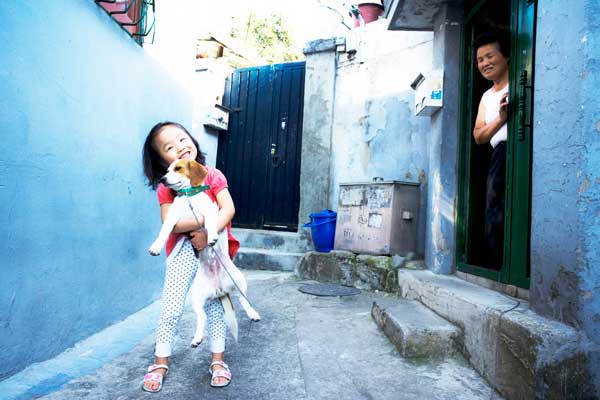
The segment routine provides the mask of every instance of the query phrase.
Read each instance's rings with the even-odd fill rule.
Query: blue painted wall
[[[600,252],[600,102],[598,98],[600,79],[600,5],[597,0],[586,0],[571,3],[567,12],[562,1],[549,1],[539,2],[537,26],[536,54],[532,190],[531,263],[532,272],[531,306],[539,313],[565,322],[583,330],[600,347]],[[596,387],[600,393],[600,353],[592,354],[590,370],[595,376]],[[556,29],[565,25],[565,20],[574,29]]]
[[[0,242],[1,277],[0,284],[0,378],[13,374],[31,363],[49,358],[87,336],[147,305],[161,295],[165,259],[148,257],[146,250],[159,226],[160,220],[155,194],[145,187],[141,167],[141,147],[147,131],[158,120],[172,119],[191,125],[191,98],[92,0],[61,0],[47,1],[3,0],[0,4],[0,129],[3,135],[0,150]]]
[[[462,9],[444,3],[436,14],[434,22],[433,68],[444,71],[444,103],[442,109],[431,116],[431,130],[428,144],[429,148],[427,218],[425,262],[428,268],[437,273],[446,274],[453,273],[455,266],[455,213],[457,190],[458,123],[460,92],[460,54],[459,50],[461,43]]]

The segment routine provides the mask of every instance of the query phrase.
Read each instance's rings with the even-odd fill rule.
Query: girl
[[[176,326],[182,314],[186,295],[197,270],[197,260],[194,249],[201,250],[206,246],[206,233],[194,218],[178,222],[166,243],[167,267],[163,292],[163,306],[157,331],[155,351],[155,363],[149,367],[142,384],[142,389],[151,392],[158,392],[162,387],[162,381],[168,370],[168,359],[171,354],[171,344],[175,334]],[[205,166],[205,158],[196,141],[182,125],[174,122],[163,122],[155,125],[148,134],[143,149],[143,160],[144,172],[150,186],[157,191],[162,221],[175,197],[174,193],[159,182],[170,164],[177,159],[194,159]],[[228,367],[224,362],[225,336],[225,324],[223,318],[223,308],[220,301],[216,299],[207,303],[205,307],[212,359],[209,370],[212,375],[211,386],[220,387],[227,386],[232,378]],[[219,206],[217,226],[219,232],[227,227],[229,240],[229,254],[232,259],[239,247],[239,243],[230,233],[230,224],[235,212],[233,203],[224,175],[218,170],[207,166],[208,174],[204,183],[211,187],[207,193]],[[199,222],[203,225],[203,217],[199,215]]]

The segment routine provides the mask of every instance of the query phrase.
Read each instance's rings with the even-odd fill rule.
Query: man
[[[504,233],[504,211],[507,122],[509,71],[509,52],[507,47],[500,38],[492,33],[483,33],[476,38],[475,43],[477,68],[485,79],[493,82],[493,86],[483,94],[479,106],[473,134],[476,143],[481,145],[489,143],[493,149],[490,162],[487,179],[485,217],[485,236],[489,267],[498,270],[502,269]]]

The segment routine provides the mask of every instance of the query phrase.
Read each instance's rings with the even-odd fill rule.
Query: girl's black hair
[[[157,188],[160,182],[159,181],[163,175],[167,173],[167,167],[164,163],[162,158],[155,149],[153,145],[154,138],[159,134],[162,129],[168,126],[174,126],[184,131],[190,138],[197,150],[197,156],[195,160],[205,166],[205,154],[202,152],[198,143],[185,127],[178,123],[170,121],[166,121],[158,123],[151,129],[146,138],[143,148],[143,166],[144,174],[148,181],[148,185],[153,189]]]
[[[500,53],[506,58],[509,58],[510,56],[509,34],[504,31],[486,31],[481,33],[475,38],[473,47],[475,55],[474,59],[476,60],[477,56],[477,50],[481,47],[485,45],[497,43],[499,48]]]

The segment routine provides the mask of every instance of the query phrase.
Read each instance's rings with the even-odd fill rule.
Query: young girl
[[[177,324],[182,314],[186,296],[197,270],[197,260],[194,249],[201,250],[206,246],[206,233],[195,219],[178,221],[166,244],[167,268],[164,285],[162,310],[157,331],[155,350],[155,363],[149,367],[142,384],[142,389],[151,392],[157,392],[161,389],[163,378],[168,372],[168,359],[172,351],[171,347]],[[196,141],[182,125],[172,122],[163,122],[155,125],[148,134],[143,149],[144,172],[150,186],[157,191],[161,215],[163,222],[170,206],[173,202],[175,194],[159,182],[170,164],[176,159],[194,159],[205,166],[205,158]],[[224,362],[225,336],[225,324],[223,318],[223,308],[220,301],[216,299],[207,303],[205,307],[212,359],[209,370],[212,375],[211,386],[220,387],[228,385],[231,379],[231,374],[228,367]],[[204,183],[211,187],[207,193],[219,206],[217,225],[218,232],[227,228],[229,240],[229,254],[232,259],[239,248],[239,243],[230,233],[230,224],[235,212],[234,206],[224,175],[215,168],[207,167],[209,173]],[[203,225],[203,217],[199,215],[199,222]]]

